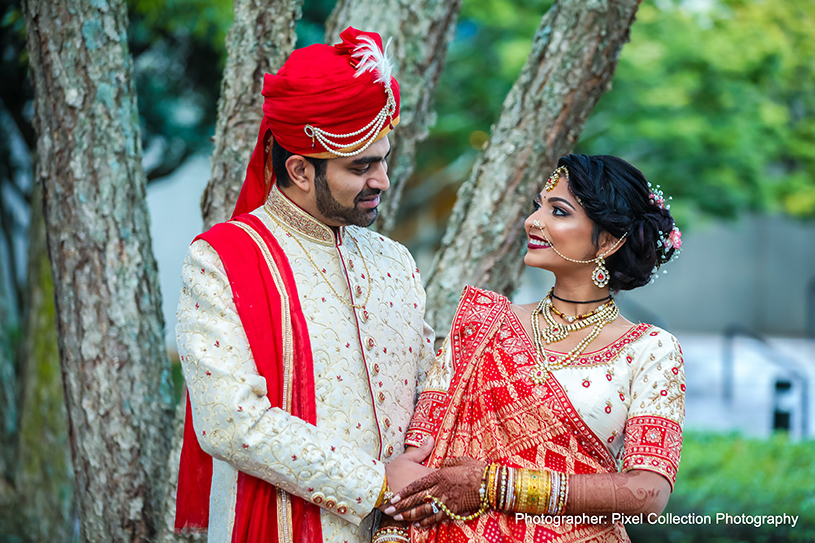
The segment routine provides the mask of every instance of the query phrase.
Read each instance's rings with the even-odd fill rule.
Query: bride
[[[677,255],[682,241],[661,191],[647,182],[640,171],[621,159],[610,156],[567,155],[560,159],[557,168],[534,199],[535,210],[524,223],[528,242],[524,264],[554,272],[555,286],[539,303],[516,305],[500,294],[472,287],[464,289],[450,332],[429,375],[406,440],[413,447],[433,438],[436,444],[426,465],[441,469],[398,492],[384,512],[410,529],[384,524],[373,541],[629,541],[622,523],[653,520],[665,507],[674,483],[681,450],[685,389],[682,353],[675,337],[651,324],[629,322],[618,310],[613,295],[648,284],[659,268]]]

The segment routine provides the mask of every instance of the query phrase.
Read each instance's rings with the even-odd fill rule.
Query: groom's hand
[[[428,457],[432,451],[435,443],[431,437],[420,447],[408,447],[405,453],[399,456],[385,466],[386,474],[390,490],[395,493],[412,483],[438,470],[426,467],[421,464]],[[383,509],[390,504],[386,502],[379,509]]]

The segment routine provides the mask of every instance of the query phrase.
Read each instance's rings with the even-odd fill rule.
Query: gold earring
[[[597,287],[602,288],[608,284],[609,280],[609,273],[608,269],[604,266],[604,258],[602,255],[594,259],[597,265],[592,275],[592,280]]]
[[[610,272],[605,266],[604,257],[614,250],[627,236],[628,232],[625,232],[614,244],[607,252],[594,259],[597,265],[592,275],[592,280],[597,287],[602,288],[608,284],[610,280]]]

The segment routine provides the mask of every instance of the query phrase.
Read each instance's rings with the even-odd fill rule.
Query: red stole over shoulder
[[[312,355],[306,322],[301,307],[293,275],[286,256],[277,242],[258,218],[244,213],[227,223],[218,224],[196,238],[205,240],[216,250],[223,264],[233,292],[233,297],[259,373],[267,381],[268,397],[272,407],[278,407],[311,424],[316,424],[315,390]],[[233,543],[279,542],[278,534],[288,532],[289,526],[279,526],[279,518],[288,519],[294,542],[322,541],[319,508],[262,480],[240,472],[238,478],[238,488]],[[176,531],[205,530],[208,525],[213,459],[200,448],[192,422],[192,413],[188,394],[177,498]],[[288,333],[283,328],[290,322],[290,358],[286,357],[285,341]],[[291,510],[278,511],[279,506]]]

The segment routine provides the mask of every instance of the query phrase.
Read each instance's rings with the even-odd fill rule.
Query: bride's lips
[[[529,234],[529,240],[527,245],[528,249],[546,249],[551,247],[551,243],[544,239],[540,237]]]

